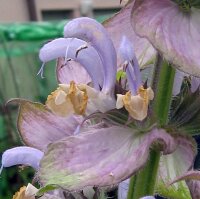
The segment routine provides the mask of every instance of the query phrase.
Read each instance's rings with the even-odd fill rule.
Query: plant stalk
[[[171,102],[173,85],[174,81],[175,73],[175,69],[172,68],[171,65],[164,61],[162,57],[158,53],[155,65],[152,86],[155,96],[152,104],[151,105],[152,110],[155,121],[158,125],[160,127],[164,126],[168,121],[168,116]],[[128,194],[128,199],[138,199],[143,196],[154,195],[155,188],[160,159],[160,152],[155,149],[151,149],[148,161],[144,168],[136,175],[131,177],[130,182]]]

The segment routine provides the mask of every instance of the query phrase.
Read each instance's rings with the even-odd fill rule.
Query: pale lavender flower
[[[80,63],[87,71],[91,78],[94,88],[91,87],[85,84],[75,84],[73,81],[69,84],[61,84],[57,90],[48,97],[46,104],[52,111],[62,116],[66,116],[75,113],[79,115],[88,114],[98,110],[102,112],[115,108],[114,88],[117,69],[117,65],[116,52],[112,42],[103,26],[92,19],[86,18],[82,18],[78,19],[74,19],[65,26],[64,31],[64,36],[69,38],[62,38],[54,40],[44,46],[40,51],[40,59],[44,62],[61,57],[65,57],[66,63],[72,59]]]
[[[154,94],[151,88],[145,88],[142,84],[142,80],[139,66],[138,61],[135,55],[135,53],[130,41],[125,37],[127,36],[123,36],[122,39],[119,51],[120,51],[121,56],[122,60],[122,64],[125,68],[128,84],[130,91],[125,94],[126,95],[118,94],[117,95],[117,99],[116,108],[119,109],[123,107],[124,106],[129,113],[132,118],[133,116],[133,118],[141,121],[147,117],[147,116],[149,101],[154,99]]]
[[[127,38],[126,36],[123,36],[119,50],[122,60],[122,64],[126,69],[126,73],[129,86],[130,92],[131,90],[132,95],[137,95],[137,93],[142,84],[141,74],[139,64],[137,58],[136,58],[134,49],[131,43]]]
[[[16,147],[5,151],[2,156],[2,164],[0,172],[1,174],[2,169],[5,167],[9,167],[17,165],[21,165],[30,166],[36,170],[36,172],[39,168],[39,165],[42,158],[44,154],[43,152],[37,149],[29,147],[21,146],[23,147]]]

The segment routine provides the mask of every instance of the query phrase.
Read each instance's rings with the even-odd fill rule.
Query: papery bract
[[[55,185],[60,186],[64,189],[71,190],[78,190],[88,186],[108,186],[116,184],[129,177],[143,167],[148,159],[149,149],[153,143],[157,142],[162,145],[163,153],[165,154],[173,152],[176,148],[176,141],[168,134],[163,130],[155,129],[144,135],[131,129],[114,126],[113,127],[94,130],[86,132],[77,136],[72,136],[50,145],[46,154],[41,162],[41,167],[39,174],[41,182],[48,186],[52,184]]]
[[[23,142],[27,145],[38,149],[44,151],[46,148],[48,144],[63,138],[67,136],[73,135],[78,125],[80,125],[83,119],[80,117],[75,116],[71,116],[66,118],[60,117],[59,116],[54,114],[42,104],[18,99],[16,99],[10,102],[15,102],[19,103],[20,107],[19,109],[18,124],[17,124],[19,132]]]
[[[200,55],[199,51],[200,41],[199,39],[200,35],[200,10],[196,8],[191,8],[190,12],[185,12],[180,9],[179,5],[174,2],[170,0],[136,0],[131,3],[134,4],[132,12],[132,24],[136,33],[140,36],[148,39],[155,48],[162,54],[164,58],[170,62],[180,70],[195,76],[200,76]]]

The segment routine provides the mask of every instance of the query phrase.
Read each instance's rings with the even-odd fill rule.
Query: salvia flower
[[[44,62],[61,57],[65,57],[66,63],[71,61],[72,59],[80,63],[87,71],[91,78],[94,88],[84,84],[75,85],[75,82],[71,82],[70,85],[60,85],[59,88],[48,97],[46,105],[54,112],[57,107],[57,114],[61,109],[60,115],[64,115],[74,113],[81,115],[87,113],[91,113],[97,110],[104,112],[115,107],[115,101],[113,93],[117,68],[116,52],[112,42],[103,26],[92,19],[88,18],[83,18],[79,19],[74,19],[65,26],[64,33],[65,38],[56,39],[50,42],[43,47],[40,52],[40,59]],[[66,110],[66,106],[70,109],[71,110]],[[65,109],[65,112],[61,111]]]
[[[153,100],[154,94],[151,88],[145,88],[142,84],[142,80],[139,66],[136,56],[135,58],[134,50],[130,42],[125,36],[122,39],[122,40],[120,48],[121,56],[123,59],[123,64],[126,68],[126,71],[128,83],[130,91],[129,91],[124,95],[118,94],[117,97],[117,101],[116,108],[120,109],[124,106],[129,113],[132,118],[142,121],[145,117],[146,119],[149,102],[151,100]]]
[[[98,110],[103,113],[116,107],[115,92],[114,94],[117,69],[117,65],[116,52],[112,42],[108,34],[103,26],[94,20],[87,18],[80,18],[73,21],[66,25],[65,30],[65,37],[68,33],[71,38],[62,38],[54,40],[44,45],[40,52],[40,58],[44,64],[48,61],[58,58],[57,71],[57,76],[60,83],[58,89],[49,95],[45,106],[41,104],[19,99],[11,100],[11,102],[20,103],[20,113],[18,119],[18,129],[24,143],[31,147],[18,147],[5,151],[2,158],[2,168],[17,165],[24,165],[33,167],[38,172],[40,162],[49,144],[68,137],[75,134],[79,131],[83,118],[77,115],[88,115]],[[124,63],[129,62],[125,70],[129,76],[128,79],[128,89],[133,88],[132,83],[137,84],[134,91],[132,91],[133,96],[137,94],[139,87],[142,87],[142,83],[139,66],[133,51],[132,47],[127,58],[126,55],[124,40],[130,47],[130,42],[124,37],[122,40],[122,49],[120,52],[124,57]],[[89,77],[76,84],[75,80],[64,82],[63,77],[68,75],[69,70],[68,65],[71,67],[78,67],[80,70],[77,76],[81,77],[87,73]],[[104,125],[91,126],[91,124],[87,124],[87,128],[86,132],[94,131],[101,127],[104,129]],[[148,108],[148,101],[142,97],[141,100]],[[139,118],[133,115],[133,119],[142,120],[145,118]],[[80,32],[75,31],[78,25]],[[85,30],[89,35],[84,35]],[[108,52],[104,51],[105,45]],[[64,69],[65,74],[60,70]],[[82,22],[86,25],[82,27]],[[86,68],[81,71],[81,67]],[[137,109],[140,112],[144,110]],[[100,43],[99,37],[102,39]],[[91,85],[86,85],[91,82]]]

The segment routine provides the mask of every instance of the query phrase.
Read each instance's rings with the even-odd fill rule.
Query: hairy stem
[[[152,150],[151,150],[149,159],[145,167],[136,175],[132,177],[131,177],[128,194],[128,199],[138,199],[141,197],[149,195],[154,195],[154,189],[156,181],[157,174],[159,163],[160,157],[160,153],[156,151]]]
[[[154,81],[158,83],[156,83],[153,88],[154,90],[155,97],[153,101],[153,112],[156,119],[157,124],[162,127],[164,125],[168,122],[168,116],[172,98],[172,93],[174,80],[175,74],[175,69],[171,67],[171,65],[165,61],[163,61],[161,67],[162,68],[157,71],[155,71],[155,73],[159,73],[154,76],[156,80]]]
[[[175,69],[172,68],[171,65],[164,61],[162,57],[158,53],[155,65],[152,87],[155,97],[151,106],[153,114],[155,118],[155,122],[161,127],[168,123],[168,115],[170,107],[174,80],[175,73]],[[138,199],[141,197],[149,195],[154,195],[154,191],[156,182],[160,158],[160,152],[155,149],[151,149],[149,159],[147,163],[143,169],[135,176],[131,177],[128,194],[128,199]]]

